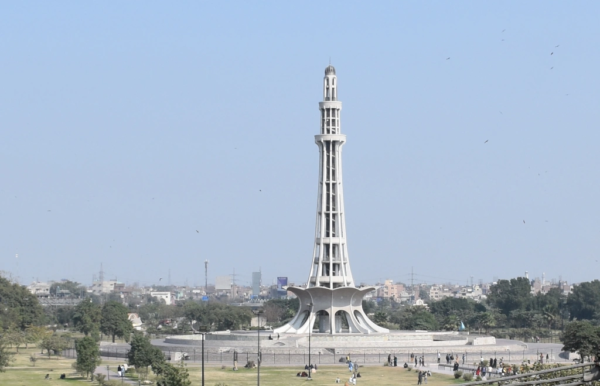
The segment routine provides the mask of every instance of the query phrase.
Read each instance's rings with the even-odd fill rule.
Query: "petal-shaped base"
[[[333,289],[321,287],[303,288],[295,287],[286,288],[298,297],[300,305],[298,312],[294,318],[287,324],[274,330],[275,333],[304,334],[309,332],[310,327],[314,325],[317,315],[319,315],[319,333],[342,334],[341,322],[342,314],[346,316],[350,333],[388,333],[389,330],[381,327],[372,322],[365,313],[362,307],[362,301],[365,295],[375,289],[375,287],[364,287],[360,288],[348,287],[341,287]]]

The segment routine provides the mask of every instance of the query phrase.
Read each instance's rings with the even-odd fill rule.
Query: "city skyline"
[[[409,279],[411,269],[429,282],[505,279],[520,276],[560,278],[573,283],[593,280],[598,266],[599,154],[596,149],[600,79],[596,76],[600,55],[594,48],[600,43],[594,16],[600,7],[595,3],[573,5],[555,2],[412,5],[388,1],[372,6],[359,4],[203,3],[120,5],[117,12],[111,4],[45,4],[24,2],[7,4],[0,18],[0,31],[11,38],[0,42],[6,58],[0,65],[5,77],[0,99],[0,269],[19,276],[21,284],[64,278],[88,284],[102,262],[107,275],[127,282],[156,283],[171,270],[172,282],[204,283],[204,260],[210,260],[209,278],[234,272],[248,277],[260,268],[266,281],[285,275],[294,283],[305,283],[314,239],[314,206],[317,163],[313,135],[319,128],[320,75],[330,59],[343,81],[338,92],[345,105],[344,132],[352,139],[344,148],[346,222],[355,283]]]

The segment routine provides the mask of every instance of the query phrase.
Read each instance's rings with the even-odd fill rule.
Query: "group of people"
[[[392,366],[397,367],[397,358],[394,354],[393,358],[391,354],[389,354],[387,359],[388,365],[388,366]]]
[[[414,360],[415,366],[415,367],[420,366],[424,366],[425,364],[425,357],[423,356],[415,356],[412,352],[410,356],[411,360]]]
[[[427,381],[427,380],[430,375],[431,377],[431,372],[429,371],[419,371],[418,374],[418,385],[425,384],[429,383]]]
[[[124,377],[126,372],[128,368],[128,364],[118,365],[117,372],[119,377]]]

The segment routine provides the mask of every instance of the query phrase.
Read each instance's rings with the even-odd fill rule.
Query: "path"
[[[106,365],[102,365],[95,368],[94,374],[102,374],[107,376],[107,381],[110,377],[110,380],[116,380],[121,379],[123,384],[134,385],[138,385],[138,382],[130,379],[126,377],[119,377],[116,371],[113,371],[113,369],[116,370],[118,365],[109,366],[108,370]]]

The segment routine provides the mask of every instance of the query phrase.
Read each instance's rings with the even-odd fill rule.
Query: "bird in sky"
[[[502,32],[505,32],[506,29],[503,29]]]
[[[484,143],[484,144],[488,142],[490,140],[486,140]]]
[[[200,233],[198,232],[200,231],[196,230],[197,233]]]
[[[550,55],[553,55],[553,53],[552,51]]]
[[[162,279],[163,278],[159,278],[159,283]]]
[[[556,45],[555,48],[558,48],[559,46],[560,45]]]
[[[523,221],[524,225],[526,223],[524,219]]]
[[[51,210],[46,210],[49,212],[51,212]]]
[[[446,60],[450,60],[450,57],[449,57],[447,58],[446,59]]]
[[[553,68],[554,67],[551,67],[551,71]]]

